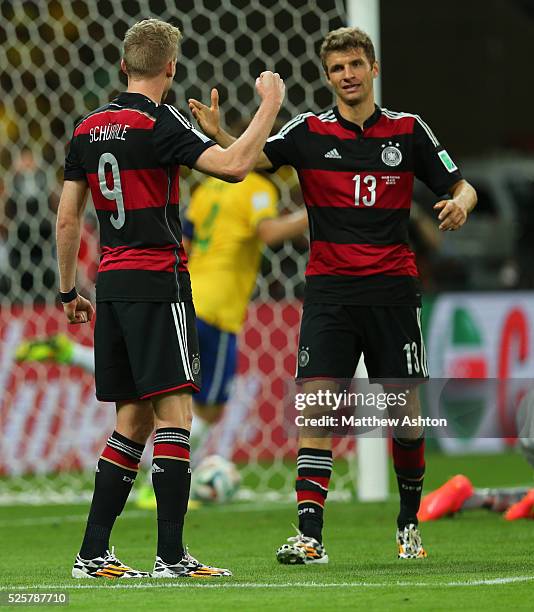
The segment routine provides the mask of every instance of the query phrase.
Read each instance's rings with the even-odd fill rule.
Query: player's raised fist
[[[285,94],[285,85],[279,74],[264,70],[256,80],[256,88],[262,100],[271,100],[279,106],[282,104]]]
[[[197,100],[192,98],[188,100],[189,107],[194,117],[202,130],[208,137],[215,138],[219,130],[220,124],[219,99],[218,89],[213,88],[211,91],[211,106],[209,107]]]

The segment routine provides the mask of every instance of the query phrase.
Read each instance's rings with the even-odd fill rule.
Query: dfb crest
[[[383,163],[390,167],[397,166],[401,163],[402,159],[402,153],[398,147],[400,143],[395,143],[395,145],[390,141],[386,147],[386,145],[382,145],[383,148],[381,156]]]

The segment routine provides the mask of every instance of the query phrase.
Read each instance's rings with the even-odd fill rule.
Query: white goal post
[[[387,499],[389,491],[388,474],[388,442],[386,437],[375,430],[371,433],[372,437],[360,436],[357,441],[357,496],[360,501],[382,501]],[[351,26],[356,26],[367,32],[373,41],[377,57],[380,57],[380,0],[347,0],[347,23]],[[356,378],[367,378],[368,376],[363,358],[361,358],[356,371]],[[374,83],[375,100],[379,105],[381,100],[380,76]]]

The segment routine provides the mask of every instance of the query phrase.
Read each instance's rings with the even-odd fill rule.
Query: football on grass
[[[237,491],[241,481],[240,475],[235,465],[230,461],[218,455],[210,455],[202,460],[200,464],[193,471],[191,485],[191,498],[199,501],[217,503],[223,503],[232,499]]]

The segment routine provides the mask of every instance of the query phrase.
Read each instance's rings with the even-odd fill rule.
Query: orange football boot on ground
[[[434,491],[424,496],[421,502],[420,509],[417,515],[419,521],[424,521],[435,520],[459,511],[466,500],[473,495],[474,489],[470,480],[462,474],[458,474],[450,479],[443,485]]]
[[[504,519],[510,521],[525,518],[534,518],[534,489],[531,489],[520,501],[512,505],[504,514]]]

